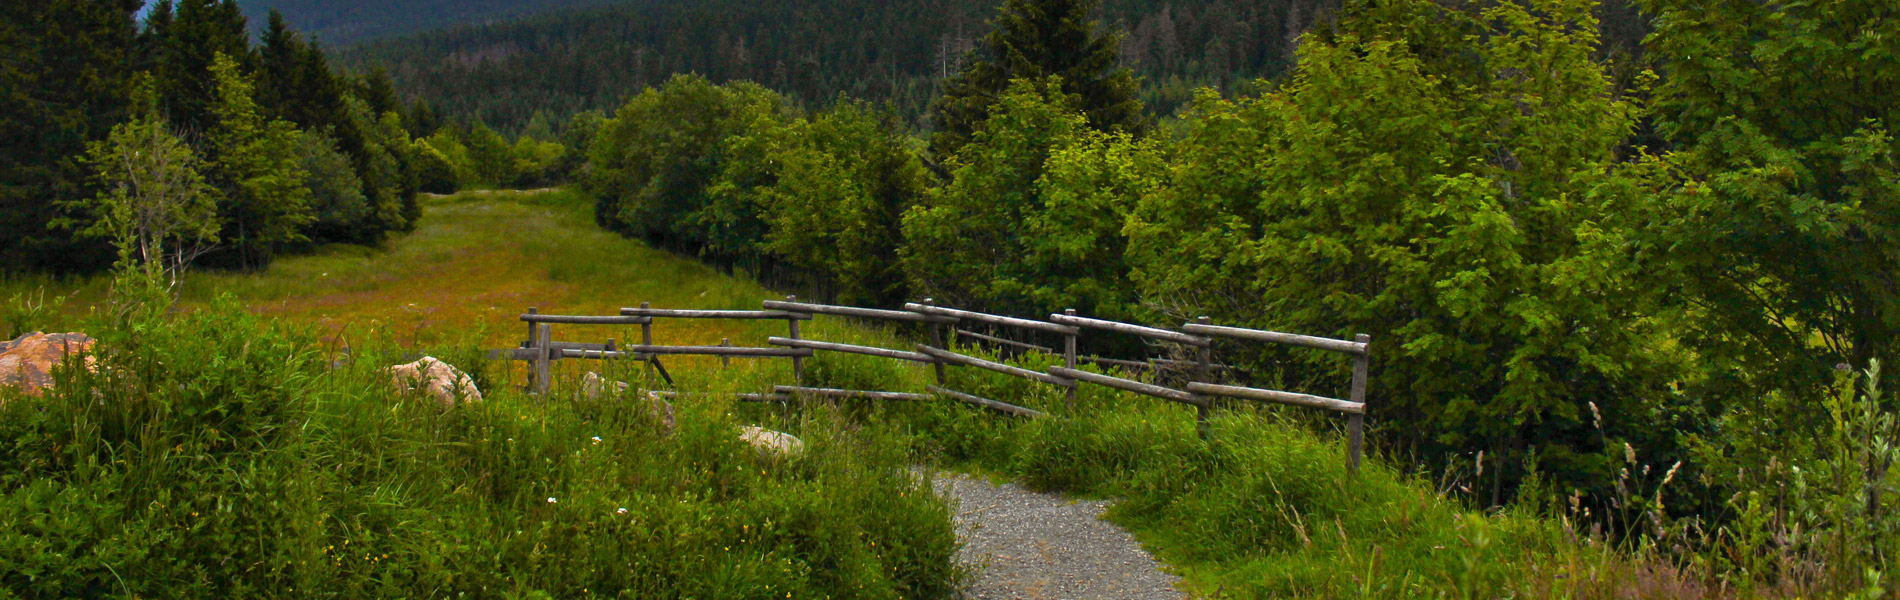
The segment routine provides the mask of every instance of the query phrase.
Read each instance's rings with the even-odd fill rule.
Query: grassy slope
[[[1516,593],[1542,596],[1551,581],[1571,590],[1614,566],[1606,554],[1580,551],[1553,525],[1535,518],[1477,515],[1377,461],[1355,479],[1341,472],[1338,435],[1314,435],[1309,413],[1262,410],[1229,411],[1217,424],[1217,444],[1196,440],[1190,410],[1086,386],[1080,404],[1089,409],[1070,418],[1023,424],[950,403],[854,410],[863,420],[906,432],[915,457],[1021,478],[1041,487],[1127,499],[1111,514],[1185,574],[1192,589],[1208,597],[1486,597]],[[612,314],[615,308],[646,301],[658,307],[753,308],[773,294],[757,285],[620,239],[593,226],[586,200],[564,191],[536,194],[465,195],[431,201],[422,228],[378,251],[338,247],[310,256],[285,259],[263,274],[201,274],[186,294],[188,306],[227,293],[259,313],[320,324],[334,343],[369,337],[422,347],[511,346],[524,332],[514,315],[533,304],[545,313]],[[824,355],[812,363],[811,378],[819,385],[914,391],[924,384],[928,370],[865,357]],[[703,359],[669,363],[686,388],[757,389],[790,379],[783,361],[739,361],[729,370]],[[664,321],[654,327],[659,344],[703,344],[729,337],[738,345],[759,345],[784,327],[778,322]],[[957,369],[953,386],[983,395],[1061,412],[1060,397],[1011,379]],[[808,329],[814,338],[901,347],[898,333],[822,317]],[[74,293],[69,316],[103,297],[100,281],[54,283],[54,293]],[[558,326],[556,339],[585,342],[638,335],[625,329]],[[23,279],[0,286],[4,296],[50,283]],[[766,420],[782,417],[760,407],[738,407],[743,417]],[[592,367],[568,360],[564,370]],[[779,422],[796,431],[800,419]],[[520,383],[519,365],[508,378]]]
[[[283,258],[261,273],[199,273],[189,279],[182,304],[189,310],[227,294],[256,313],[320,325],[331,340],[347,345],[354,339],[385,332],[406,346],[427,347],[479,341],[491,347],[507,347],[525,338],[525,328],[514,317],[533,305],[545,314],[614,314],[619,307],[648,302],[661,307],[755,308],[771,293],[753,282],[721,275],[714,269],[630,242],[594,227],[588,201],[564,190],[535,193],[479,192],[430,199],[420,228],[377,249],[345,245],[327,246],[310,255]],[[95,277],[81,280],[18,279],[0,282],[0,298],[18,295],[70,295],[60,314],[37,327],[50,329],[73,322],[105,301],[109,280]],[[763,336],[784,329],[750,321],[670,321],[655,324],[655,336],[670,343],[718,343],[723,336],[763,346]],[[595,341],[638,334],[621,328],[565,327],[556,330],[560,339]]]

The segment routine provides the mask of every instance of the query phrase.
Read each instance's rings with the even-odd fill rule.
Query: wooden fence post
[[[1075,369],[1078,365],[1077,353],[1078,333],[1070,333],[1065,335],[1064,355],[1066,368]],[[1067,409],[1073,415],[1076,408],[1077,390],[1080,386],[1072,386],[1067,389]],[[1076,310],[1072,309],[1065,309],[1064,314],[1071,316],[1076,316]]]
[[[1211,440],[1210,409],[1212,399],[1203,398],[1203,402],[1197,404],[1197,429],[1200,436],[1203,440]],[[1198,348],[1198,363],[1196,367],[1196,379],[1204,382],[1208,382],[1211,370],[1211,345]],[[1206,316],[1199,316],[1196,322],[1202,325],[1207,325],[1211,323],[1211,319]]]
[[[652,334],[652,317],[647,317],[644,322],[640,324],[641,332],[640,346],[651,346],[653,343]],[[652,373],[657,367],[664,374],[663,367],[659,367],[656,356],[649,353],[647,362],[648,380],[650,382]],[[640,308],[645,309],[650,308],[650,302],[642,302]]]
[[[1354,338],[1358,343],[1366,345],[1365,350],[1356,356],[1350,392],[1350,400],[1355,403],[1364,404],[1369,374],[1370,336],[1366,334],[1359,334]],[[1348,456],[1349,472],[1355,474],[1360,466],[1363,446],[1364,415],[1363,410],[1359,413],[1353,413],[1349,416],[1348,431]]]
[[[721,355],[720,359],[723,367],[730,367],[730,355]],[[722,338],[720,345],[722,347],[731,347],[731,343],[729,338]]]
[[[537,338],[537,323],[531,321],[526,324],[527,332],[527,336],[523,344],[525,348],[532,350],[535,346]],[[528,369],[526,389],[531,391],[536,389],[535,374],[535,370],[532,365]],[[527,308],[527,313],[531,315],[538,314],[538,307],[532,306]]]
[[[788,323],[789,338],[795,340],[800,339],[800,330],[799,319],[796,318],[796,313],[792,313],[787,319]],[[803,362],[802,357],[794,356],[792,360],[795,384],[803,386]],[[797,297],[794,295],[787,295],[786,302],[797,302]]]
[[[534,372],[534,391],[538,394],[545,394],[550,388],[552,354],[557,351],[553,349],[551,341],[551,323],[538,323],[535,332],[534,347],[538,349]]]
[[[945,337],[943,333],[944,324],[933,322],[930,326],[933,346],[941,349],[950,350],[945,344]],[[944,362],[940,360],[934,360],[933,364],[938,385],[947,385],[947,377]],[[924,298],[923,305],[934,305],[934,298]]]

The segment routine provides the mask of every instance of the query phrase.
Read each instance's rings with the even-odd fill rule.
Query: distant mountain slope
[[[1001,0],[628,0],[613,5],[456,28],[366,43],[340,51],[337,59],[358,69],[378,63],[389,68],[404,96],[426,99],[447,115],[476,116],[503,131],[520,131],[538,112],[556,120],[581,110],[614,108],[627,96],[677,73],[696,72],[717,80],[753,80],[809,104],[829,103],[840,94],[887,103],[918,125],[941,80],[985,32]],[[1100,22],[1125,34],[1121,59],[1143,79],[1142,101],[1155,113],[1172,113],[1204,85],[1224,90],[1281,72],[1291,65],[1297,36],[1334,13],[1341,0],[1104,0]],[[1618,46],[1633,46],[1646,29],[1625,0],[1607,0],[1603,13],[1605,36]]]
[[[278,9],[300,29],[319,38],[327,45],[334,47],[367,40],[460,25],[475,24],[554,11],[608,4],[615,0],[252,0],[238,0],[239,5],[253,24],[261,24],[272,8]]]
[[[558,117],[582,109],[611,107],[629,94],[678,72],[698,72],[716,80],[749,79],[811,103],[829,102],[839,94],[890,102],[902,113],[915,119],[936,93],[936,84],[986,31],[1000,0],[637,0],[595,9],[537,16],[510,22],[464,27],[360,45],[340,52],[339,59],[352,65],[386,64],[405,95],[425,98],[449,115],[477,115],[503,130],[520,126],[539,110]],[[1279,72],[1290,62],[1292,42],[1301,31],[1331,12],[1339,0],[1107,0],[1100,19],[1107,27],[1127,32],[1122,58],[1147,80],[1144,101],[1168,111],[1201,85],[1223,86]]]

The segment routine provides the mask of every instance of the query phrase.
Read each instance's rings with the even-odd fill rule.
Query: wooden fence
[[[1210,437],[1209,420],[1214,398],[1228,398],[1308,407],[1347,414],[1349,470],[1356,472],[1361,461],[1371,338],[1361,333],[1352,341],[1214,325],[1205,316],[1176,330],[1083,317],[1070,310],[1042,321],[974,312],[935,305],[931,300],[908,304],[900,311],[804,303],[790,296],[784,301],[765,301],[760,311],[655,309],[644,303],[638,308],[624,308],[615,316],[544,315],[531,308],[519,318],[528,326],[528,339],[517,348],[490,352],[492,357],[531,362],[528,390],[539,393],[549,390],[552,362],[564,359],[637,360],[648,364],[670,385],[672,381],[659,357],[670,355],[710,355],[729,362],[731,358],[791,358],[794,384],[775,386],[771,393],[739,394],[741,401],[789,401],[803,396],[885,400],[921,400],[945,398],[1024,418],[1048,417],[1047,413],[949,388],[947,369],[954,366],[988,370],[1063,389],[1073,412],[1077,386],[1086,383],[1153,397],[1195,407],[1200,436]],[[1286,345],[1346,354],[1355,360],[1349,399],[1343,400],[1293,392],[1228,385],[1212,378],[1215,371],[1232,369],[1211,361],[1216,339]],[[937,383],[925,386],[925,393],[807,387],[804,381],[804,360],[819,351],[849,353],[932,365]],[[653,344],[652,322],[659,319],[785,319],[788,335],[769,337],[767,347],[735,347],[727,340],[719,346],[667,346]],[[918,324],[928,328],[931,342],[902,350],[802,338],[799,324],[817,314]],[[1153,359],[1143,362],[1077,356],[1077,340],[1085,330],[1134,336],[1174,346],[1194,356],[1193,360]],[[1061,355],[1063,363],[1038,371],[960,353],[947,341],[947,333],[1007,348]],[[638,345],[619,345],[613,338],[599,344],[554,341],[551,330],[554,324],[609,325],[640,325],[641,339]],[[1192,375],[1181,389],[1078,369],[1081,362],[1154,370],[1159,366],[1185,367]],[[973,324],[1018,331],[1062,336],[1062,350],[969,330]]]

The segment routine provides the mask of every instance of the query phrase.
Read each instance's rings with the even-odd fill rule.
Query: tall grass
[[[1206,598],[1704,598],[1887,597],[1900,496],[1887,473],[1900,432],[1871,375],[1844,381],[1825,429],[1804,440],[1751,438],[1746,409],[1716,428],[1727,437],[1702,444],[1702,463],[1743,472],[1727,520],[1669,519],[1663,506],[1674,470],[1631,451],[1620,499],[1594,513],[1570,493],[1529,484],[1518,505],[1486,513],[1463,502],[1456,481],[1424,481],[1403,464],[1373,456],[1357,476],[1346,474],[1338,422],[1307,410],[1235,405],[1217,412],[1211,443],[1197,437],[1192,408],[1085,385],[1072,413],[1058,389],[973,369],[951,368],[953,388],[1050,412],[1061,418],[1025,422],[953,402],[814,401],[788,406],[731,403],[729,392],[759,392],[793,380],[785,360],[668,359],[680,397],[677,432],[664,433],[638,389],[666,387],[644,368],[561,360],[550,398],[521,397],[522,368],[485,360],[483,350],[521,340],[520,309],[596,315],[645,301],[661,307],[755,308],[771,291],[595,229],[587,199],[564,192],[435,198],[420,231],[376,249],[333,247],[254,273],[200,273],[175,324],[118,332],[84,324],[104,293],[101,280],[25,278],[0,282],[10,329],[84,329],[102,337],[100,370],[67,369],[59,392],[43,399],[5,398],[0,424],[0,591],[26,597],[374,596],[579,597],[947,597],[958,583],[949,509],[908,471],[919,463],[1016,479],[1041,489],[1118,500],[1109,513],[1184,577],[1186,587]],[[449,410],[389,390],[378,368],[423,351],[470,370],[490,400]],[[920,392],[932,369],[910,363],[827,353],[806,362],[807,385]],[[764,344],[784,323],[661,320],[654,335],[661,344]],[[814,339],[903,348],[923,333],[820,316],[804,329]],[[768,459],[733,440],[736,425],[760,423],[803,436],[809,451],[791,459]],[[635,384],[634,396],[586,397],[573,385],[587,369]],[[557,326],[562,341],[637,340],[634,328]],[[1031,355],[1012,362],[1040,370],[1056,359]]]
[[[1594,514],[1572,493],[1530,481],[1517,504],[1493,511],[1474,510],[1455,480],[1427,481],[1400,463],[1375,457],[1356,475],[1346,473],[1340,422],[1306,409],[1231,404],[1215,413],[1212,442],[1198,438],[1193,408],[1085,384],[1071,413],[1059,389],[977,369],[951,368],[950,388],[1054,413],[1061,418],[1023,421],[948,401],[911,405],[859,405],[858,418],[906,429],[915,460],[1015,479],[1041,489],[1118,500],[1108,513],[1181,573],[1194,593],[1213,598],[1763,598],[1886,597],[1900,493],[1888,476],[1900,430],[1893,412],[1882,404],[1875,371],[1847,382],[1829,407],[1832,425],[1810,442],[1779,445],[1780,458],[1748,466],[1761,483],[1730,500],[1737,515],[1733,520],[1671,519],[1663,502],[1680,466],[1646,464],[1632,447],[1613,514]],[[929,369],[869,357],[823,354],[807,365],[811,385],[913,392],[935,378]],[[922,332],[882,329],[821,317],[808,328],[814,338],[899,348]],[[1037,370],[1061,362],[1058,356],[1031,354],[1003,361]]]
[[[392,391],[381,367],[394,360],[385,348],[362,347],[351,362],[331,370],[316,331],[216,306],[160,324],[123,330],[92,328],[103,338],[92,370],[69,360],[52,394],[34,399],[6,391],[0,421],[0,588],[20,597],[320,597],[930,598],[950,595],[958,580],[948,507],[909,471],[905,455],[884,430],[851,426],[821,411],[806,412],[796,423],[806,451],[780,458],[739,443],[729,405],[708,401],[680,405],[676,430],[669,432],[643,402],[611,395],[527,398],[493,385],[485,402],[446,408],[416,395]]]

